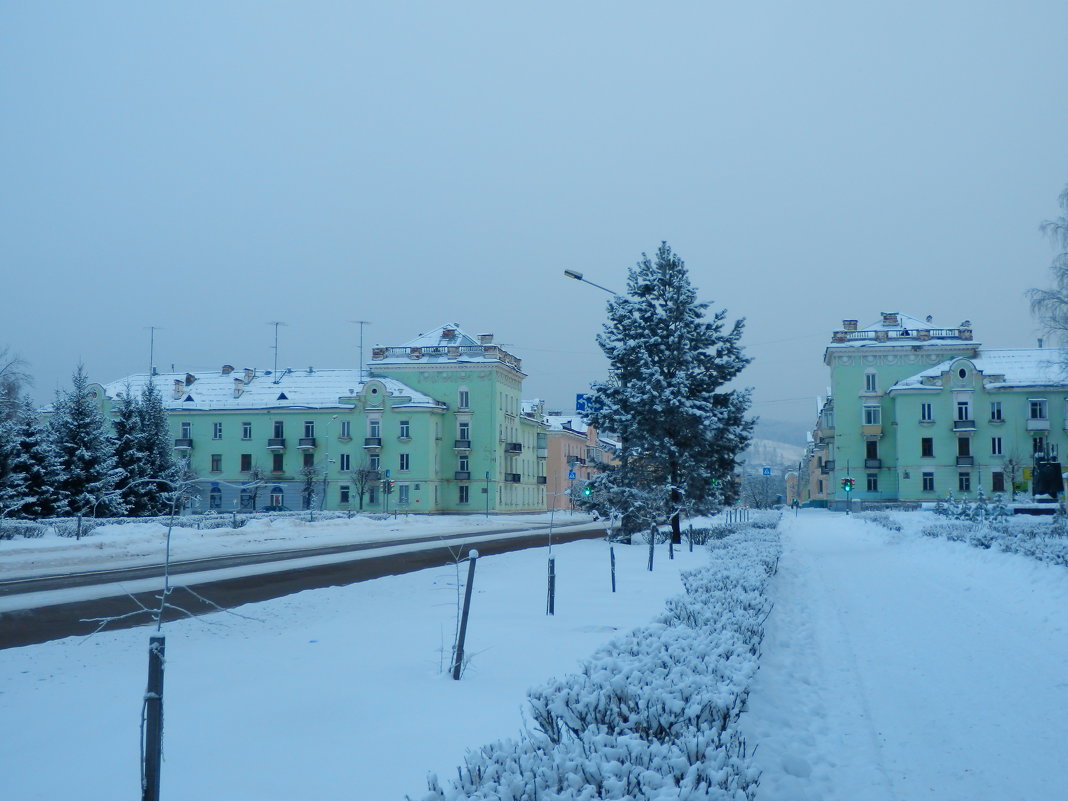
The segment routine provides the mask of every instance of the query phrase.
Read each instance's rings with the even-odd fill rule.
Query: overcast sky
[[[984,345],[1030,347],[1038,336],[1023,293],[1046,282],[1052,251],[1037,224],[1058,214],[1057,197],[1068,181],[1068,2],[991,1],[594,3],[59,2],[0,3],[0,251],[4,296],[0,340],[29,361],[39,399],[47,402],[81,359],[95,381],[147,370],[152,325],[159,368],[272,367],[273,321],[280,321],[280,366],[358,366],[359,319],[368,344],[400,344],[441,323],[456,321],[470,333],[493,332],[529,373],[524,394],[564,407],[606,368],[593,339],[604,319],[605,293],[562,276],[568,267],[607,287],[624,289],[626,269],[665,239],[686,262],[702,298],[746,321],[755,412],[768,419],[810,421],[828,381],[822,350],[843,317],[873,323],[881,311],[899,311],[951,327],[969,318]]]

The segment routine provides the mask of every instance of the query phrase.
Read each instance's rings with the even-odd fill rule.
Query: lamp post
[[[323,479],[323,487],[322,496],[320,500],[320,511],[323,511],[328,491],[329,473],[330,466],[329,451],[329,439],[330,427],[334,421],[338,420],[338,415],[333,414],[325,426],[326,434],[324,438],[324,456]]]
[[[618,293],[612,290],[588,280],[583,277],[583,273],[569,269],[564,269],[564,275],[566,276],[591,285],[596,287],[610,294],[617,295]]]

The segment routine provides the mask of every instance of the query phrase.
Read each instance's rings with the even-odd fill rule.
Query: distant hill
[[[742,459],[749,468],[765,466],[781,468],[796,468],[804,453],[804,447],[784,442],[766,439],[753,439],[748,449],[744,452]]]
[[[807,435],[815,421],[806,425],[791,422],[761,419],[757,423],[754,433],[755,438],[804,447],[807,441]]]

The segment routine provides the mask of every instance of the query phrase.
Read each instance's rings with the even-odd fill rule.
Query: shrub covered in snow
[[[734,534],[710,541],[711,565],[682,575],[686,593],[671,600],[657,621],[614,640],[592,656],[580,673],[553,680],[529,692],[530,714],[535,727],[515,740],[498,741],[471,752],[447,788],[433,775],[422,801],[459,801],[463,799],[526,801],[625,799],[629,801],[720,799],[738,801],[753,799],[758,778],[736,725],[757,667],[764,622],[769,611],[766,586],[776,569],[781,548],[777,530],[761,525],[742,525]]]
[[[980,522],[964,520],[949,520],[926,526],[921,530],[924,535],[962,542],[981,548],[995,548],[1002,551],[1021,554],[1046,562],[1068,566],[1068,539],[1065,535],[1065,522],[1063,516],[1059,515],[1052,518],[1014,517],[1002,517]]]

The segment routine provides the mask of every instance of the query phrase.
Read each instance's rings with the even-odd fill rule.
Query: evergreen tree
[[[72,515],[115,515],[123,513],[124,508],[120,499],[113,492],[122,476],[121,470],[116,467],[113,446],[103,414],[89,393],[88,380],[83,366],[79,365],[72,378],[72,390],[58,393],[51,425],[51,439],[58,456],[59,479],[57,487],[60,501]]]
[[[47,433],[30,401],[26,398],[20,404],[16,419],[12,423],[14,447],[10,463],[10,472],[22,476],[22,485],[26,503],[16,512],[19,516],[37,518],[54,516],[64,511],[60,508],[56,486],[58,477],[56,464],[57,456],[48,438]]]
[[[163,479],[170,484],[146,484],[146,490],[141,502],[147,515],[167,514],[171,509],[171,486],[179,482],[181,470],[173,455],[170,431],[160,392],[150,379],[143,388],[138,406],[141,438],[140,447],[146,475],[151,478]]]
[[[141,420],[137,403],[128,383],[124,392],[120,393],[116,406],[116,416],[114,422],[114,451],[116,467],[123,471],[115,487],[119,493],[127,514],[137,516],[146,514],[141,498],[147,493],[145,485],[140,481],[147,477],[142,459],[141,436]]]
[[[28,502],[24,476],[13,468],[17,453],[16,436],[16,425],[14,420],[0,418],[0,519],[10,515],[17,515]]]
[[[703,512],[714,508],[718,500],[716,485],[724,486],[737,465],[737,457],[748,444],[755,421],[746,417],[750,404],[748,390],[723,390],[749,362],[739,344],[743,328],[741,319],[728,328],[724,309],[705,319],[708,303],[698,302],[683,261],[663,242],[652,261],[646,254],[629,273],[627,294],[615,296],[608,304],[608,320],[597,340],[609,361],[609,379],[594,385],[586,420],[601,430],[620,436],[619,463],[599,482],[604,488],[613,485],[649,491],[653,497],[666,488],[663,517],[671,520],[673,542],[681,542],[680,512]],[[628,521],[624,513],[624,531],[636,530],[636,521]]]

